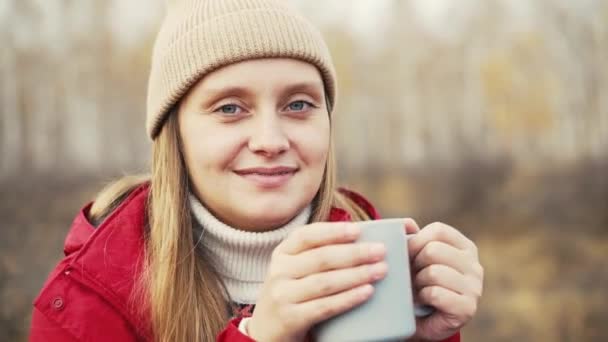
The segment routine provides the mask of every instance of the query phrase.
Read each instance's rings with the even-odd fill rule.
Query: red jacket
[[[30,335],[30,341],[144,341],[151,340],[149,321],[140,313],[129,299],[139,272],[144,248],[143,233],[145,214],[144,208],[148,192],[148,186],[141,186],[130,194],[127,199],[96,228],[91,225],[87,219],[87,214],[91,204],[84,207],[75,218],[65,241],[64,252],[65,256],[51,273],[34,303]],[[218,335],[217,341],[248,342],[254,341],[239,332],[238,327],[241,317],[228,322],[225,329]],[[345,191],[349,196],[366,210],[374,218],[379,218],[378,213],[369,202],[356,193]],[[329,221],[348,221],[351,217],[343,210],[333,207]],[[456,342],[460,340],[458,334],[444,342]]]

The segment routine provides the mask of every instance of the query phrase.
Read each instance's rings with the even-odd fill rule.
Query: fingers
[[[292,267],[283,267],[288,273],[287,275],[292,278],[300,278],[315,273],[338,269],[351,267],[367,263],[377,262],[383,259],[386,253],[386,249],[383,244],[377,243],[347,243],[349,244],[328,245],[305,251],[297,255],[289,256],[283,260]]]
[[[430,265],[436,264],[440,264],[448,266],[463,274],[475,274],[474,263],[471,262],[472,257],[465,252],[443,242],[435,241],[431,241],[425,245],[423,249],[417,254],[413,261],[413,270],[418,271]]]
[[[307,317],[308,325],[311,326],[348,310],[364,302],[370,298],[373,293],[373,286],[369,284],[365,284],[352,289],[328,296],[316,299],[296,305],[293,309],[293,315],[299,317]]]
[[[460,232],[454,228],[445,224],[439,222],[435,222],[425,227],[408,240],[408,250],[411,258],[415,256],[431,241],[439,241],[447,244],[471,254],[477,258],[477,248],[475,244]]]
[[[471,295],[479,297],[482,295],[482,287],[481,282],[471,276],[465,275],[448,266],[439,264],[435,264],[426,267],[419,272],[415,277],[414,282],[414,287],[418,289],[433,286],[439,286],[463,295]]]
[[[440,286],[427,286],[418,292],[418,299],[420,303],[433,306],[442,313],[453,316],[455,317],[457,322],[468,322],[474,315],[477,309],[477,300],[473,297],[461,295],[453,291]]]
[[[355,241],[360,236],[360,228],[351,223],[326,223],[315,223],[301,227],[290,234],[275,250],[275,252],[293,255],[300,253],[306,250],[330,244],[335,244],[351,242]]]
[[[293,302],[299,303],[335,294],[362,285],[374,282],[379,280],[386,276],[388,267],[385,262],[379,262],[374,264],[362,265],[355,267],[314,274],[292,282],[290,288],[290,292],[293,296],[289,299]]]

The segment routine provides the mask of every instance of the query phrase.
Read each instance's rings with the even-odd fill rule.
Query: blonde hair
[[[90,221],[99,223],[134,189],[146,182],[151,182],[147,208],[148,227],[145,233],[146,259],[139,284],[134,294],[138,298],[144,298],[149,309],[153,333],[155,341],[201,341],[214,341],[229,319],[226,291],[213,266],[196,245],[197,241],[193,235],[191,215],[187,200],[189,191],[188,176],[183,156],[178,125],[178,115],[174,112],[167,119],[153,145],[152,175],[126,176],[103,189],[97,197],[90,211]],[[368,220],[369,215],[346,196],[337,191],[335,184],[335,162],[333,154],[333,143],[330,142],[327,164],[319,190],[313,201],[312,222],[327,221],[332,207],[338,207],[347,211],[354,220]]]

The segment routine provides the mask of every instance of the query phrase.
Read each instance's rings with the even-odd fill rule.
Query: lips
[[[275,167],[257,167],[234,170],[234,173],[242,177],[246,180],[259,187],[264,188],[274,188],[282,186],[288,182],[298,170],[298,168],[285,166],[279,166]]]
[[[279,175],[297,172],[297,168],[282,166],[277,167],[260,167],[250,168],[235,170],[234,172],[240,175],[257,174],[270,176],[275,175]]]

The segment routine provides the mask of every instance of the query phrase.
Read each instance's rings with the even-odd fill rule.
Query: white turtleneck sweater
[[[297,227],[307,224],[311,215],[311,209],[310,205],[288,223],[282,227],[266,232],[252,232],[236,229],[227,225],[219,220],[206,209],[194,195],[190,195],[190,203],[193,214],[197,222],[202,228],[200,242],[213,259],[214,265],[225,283],[229,295],[232,301],[242,304],[255,304],[258,295],[265,278],[273,250],[281,242]]]

